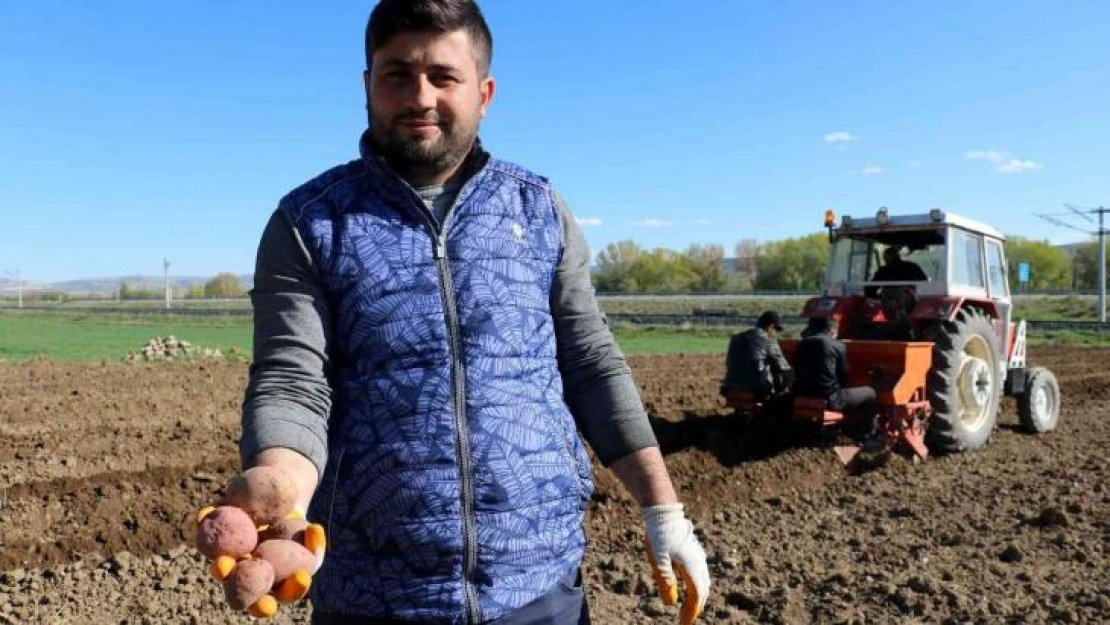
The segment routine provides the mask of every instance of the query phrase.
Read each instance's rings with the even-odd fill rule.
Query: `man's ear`
[[[481,81],[479,87],[480,109],[480,113],[483,118],[486,115],[496,90],[496,81],[492,76],[488,76]]]

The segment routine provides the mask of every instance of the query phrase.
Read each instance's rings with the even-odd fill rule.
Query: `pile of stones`
[[[186,360],[190,361],[201,360],[225,360],[229,358],[218,349],[206,348],[194,345],[187,341],[178,339],[173,335],[152,338],[138,350],[128,352],[124,358],[124,362],[141,362]],[[233,353],[241,351],[233,349]]]

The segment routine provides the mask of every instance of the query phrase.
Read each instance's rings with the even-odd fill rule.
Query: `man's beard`
[[[408,136],[396,125],[381,124],[376,128],[372,117],[371,122],[372,136],[380,153],[395,171],[405,178],[433,178],[453,170],[466,158],[472,147],[477,134],[477,128],[458,123],[458,120],[440,121],[438,127],[440,131],[438,137],[432,139]],[[381,130],[385,130],[383,138]]]

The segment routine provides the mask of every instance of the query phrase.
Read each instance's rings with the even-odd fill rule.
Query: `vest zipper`
[[[468,195],[473,184],[487,169],[484,164],[462,187],[446,213],[441,228],[423,201],[407,182],[393,174],[415,203],[417,211],[433,237],[433,253],[439,277],[440,292],[444,307],[451,362],[451,391],[455,424],[457,460],[459,471],[463,532],[463,578],[464,604],[468,624],[475,625],[481,622],[481,612],[473,580],[477,557],[477,534],[474,507],[473,478],[470,463],[470,455],[464,384],[465,379],[459,335],[459,323],[453,284],[446,252],[446,232],[459,200]]]
[[[479,605],[473,583],[473,574],[477,557],[476,549],[477,541],[474,513],[473,489],[465,399],[464,380],[464,369],[460,353],[459,326],[458,316],[449,266],[446,254],[445,232],[435,232],[435,258],[440,279],[440,290],[444,305],[450,350],[452,374],[451,378],[452,398],[455,420],[457,460],[459,466],[463,531],[463,580],[465,603],[469,624],[480,623]]]

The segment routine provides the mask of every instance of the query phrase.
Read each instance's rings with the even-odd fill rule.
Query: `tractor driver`
[[[902,247],[895,245],[890,245],[883,251],[883,259],[884,263],[873,275],[871,281],[876,282],[923,282],[928,281],[928,277],[919,265],[911,261],[904,260],[901,255]],[[872,286],[866,288],[866,296],[870,298],[877,298],[881,287]]]
[[[826,400],[828,409],[850,413],[861,422],[869,423],[868,437],[876,435],[877,395],[871,386],[848,387],[847,359],[845,343],[837,339],[837,330],[827,317],[810,318],[803,340],[797,346],[795,357],[796,380],[793,387],[794,397],[818,398]]]
[[[726,374],[719,392],[731,402],[730,391],[751,391],[760,403],[781,396],[790,389],[793,373],[776,339],[783,328],[780,315],[776,311],[768,310],[759,317],[755,326],[731,338],[726,358]]]

